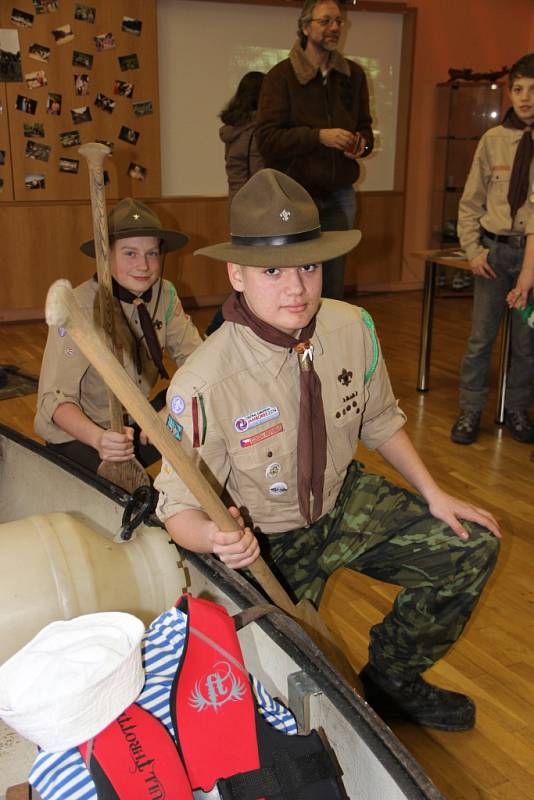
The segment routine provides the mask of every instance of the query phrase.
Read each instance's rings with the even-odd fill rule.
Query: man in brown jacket
[[[403,429],[406,420],[394,396],[371,317],[364,309],[331,299],[321,300],[322,261],[344,254],[358,244],[360,231],[321,232],[317,210],[309,194],[287,175],[268,168],[255,174],[235,196],[231,211],[231,241],[198,251],[226,262],[234,292],[222,307],[226,322],[195,351],[175,375],[167,393],[168,426],[220,495],[225,488],[234,503],[229,512],[239,520],[240,530],[228,533],[218,530],[165,459],[155,484],[159,492],[158,514],[175,542],[193,551],[214,553],[231,568],[245,568],[257,558],[260,546],[298,599],[308,598],[318,606],[329,575],[342,566],[403,587],[385,620],[372,628],[368,663],[361,674],[366,697],[379,713],[446,730],[466,730],[474,725],[475,705],[467,696],[434,687],[419,675],[444,654],[461,633],[494,566],[498,550],[499,529],[492,515],[445,493],[431,477]],[[377,449],[420,493],[408,491],[364,470],[353,458],[360,439],[369,448]],[[246,526],[238,508],[251,521]]]
[[[311,194],[319,212],[322,230],[347,230],[353,228],[356,206],[353,185],[360,175],[357,159],[367,156],[374,147],[366,76],[361,66],[345,58],[336,50],[345,20],[344,13],[336,1],[306,0],[298,22],[298,39],[292,47],[289,57],[274,67],[264,79],[258,111],[256,138],[265,166],[285,172],[297,181]],[[322,296],[343,299],[345,256],[328,261],[324,271]]]

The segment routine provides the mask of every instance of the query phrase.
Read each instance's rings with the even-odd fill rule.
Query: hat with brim
[[[110,244],[117,240],[132,237],[157,237],[160,241],[161,252],[171,252],[182,248],[188,241],[188,236],[178,231],[164,229],[158,216],[145,204],[132,198],[123,198],[110,212],[108,216],[108,232]],[[89,240],[81,245],[81,251],[91,257],[95,258],[95,249],[94,240]]]
[[[232,202],[230,223],[231,241],[197,249],[195,255],[202,254],[218,260],[254,267],[285,266],[296,266],[329,260],[348,253],[360,242],[361,234],[360,230],[336,231],[321,231],[318,209],[310,195],[301,185],[285,174],[273,169],[264,169],[254,174],[236,194]]]
[[[48,752],[57,752],[76,747],[92,738],[114,721],[139,696],[145,681],[140,645],[144,634],[144,624],[133,615],[120,612],[103,612],[51,623],[44,628],[25,646],[0,667],[0,718],[22,736]]]

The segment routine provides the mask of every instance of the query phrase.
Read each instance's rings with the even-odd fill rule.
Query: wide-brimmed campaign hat
[[[51,623],[43,628],[33,639],[0,667],[0,718],[21,735],[46,751],[59,752],[84,743],[100,732],[137,699],[143,687],[145,679],[141,655],[141,644],[145,626],[136,616],[120,612],[102,612]]]
[[[327,260],[346,254],[358,244],[361,238],[360,230],[338,231],[321,231],[318,210],[311,196],[301,185],[285,174],[273,169],[264,169],[254,174],[236,194],[232,202],[230,223],[231,241],[198,249],[195,253],[209,256],[215,259],[247,266],[298,266]]]
[[[170,252],[182,248],[188,241],[188,236],[178,231],[164,229],[158,216],[145,204],[135,199],[128,197],[120,201],[108,214],[108,231],[110,244],[119,239],[134,237],[157,237],[161,242],[161,252]],[[94,258],[95,254],[94,239],[82,244],[80,249],[85,254]]]

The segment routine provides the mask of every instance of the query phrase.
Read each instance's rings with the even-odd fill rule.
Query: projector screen
[[[200,2],[193,0],[157,0],[161,140],[162,192],[163,197],[192,195],[209,196],[228,194],[224,162],[224,147],[217,134],[221,123],[217,116],[234,93],[241,77],[250,70],[267,71],[286,56],[295,40],[299,8],[234,3]],[[372,155],[361,162],[362,173],[358,183],[358,190],[393,190],[399,80],[403,18],[402,14],[375,12],[349,12],[340,50],[348,57],[360,63],[366,72],[370,90],[375,146]]]

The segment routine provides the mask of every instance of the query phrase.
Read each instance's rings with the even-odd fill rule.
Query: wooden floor
[[[408,415],[408,431],[433,474],[446,489],[490,509],[500,521],[505,534],[499,564],[460,642],[429,674],[437,683],[469,693],[478,702],[477,728],[464,734],[433,732],[405,724],[393,726],[396,733],[423,766],[449,800],[534,800],[534,583],[533,579],[534,547],[532,490],[534,463],[529,460],[530,447],[518,444],[494,424],[495,388],[491,394],[479,441],[468,448],[452,444],[448,436],[457,408],[458,370],[469,327],[470,302],[469,298],[440,298],[436,304],[430,393],[416,393],[416,383],[421,293],[370,296],[358,299],[374,316],[397,396]],[[323,617],[342,638],[356,666],[365,663],[369,627],[382,618],[397,589],[342,570],[330,580],[321,608]],[[13,363],[37,375],[47,329],[43,323],[14,324],[0,324],[0,363]],[[31,435],[35,394],[20,399],[0,401],[0,421]],[[359,454],[368,469],[393,477],[393,473],[376,454],[364,452]],[[205,310],[192,315],[202,330],[212,315]],[[491,380],[496,385],[496,363]]]

